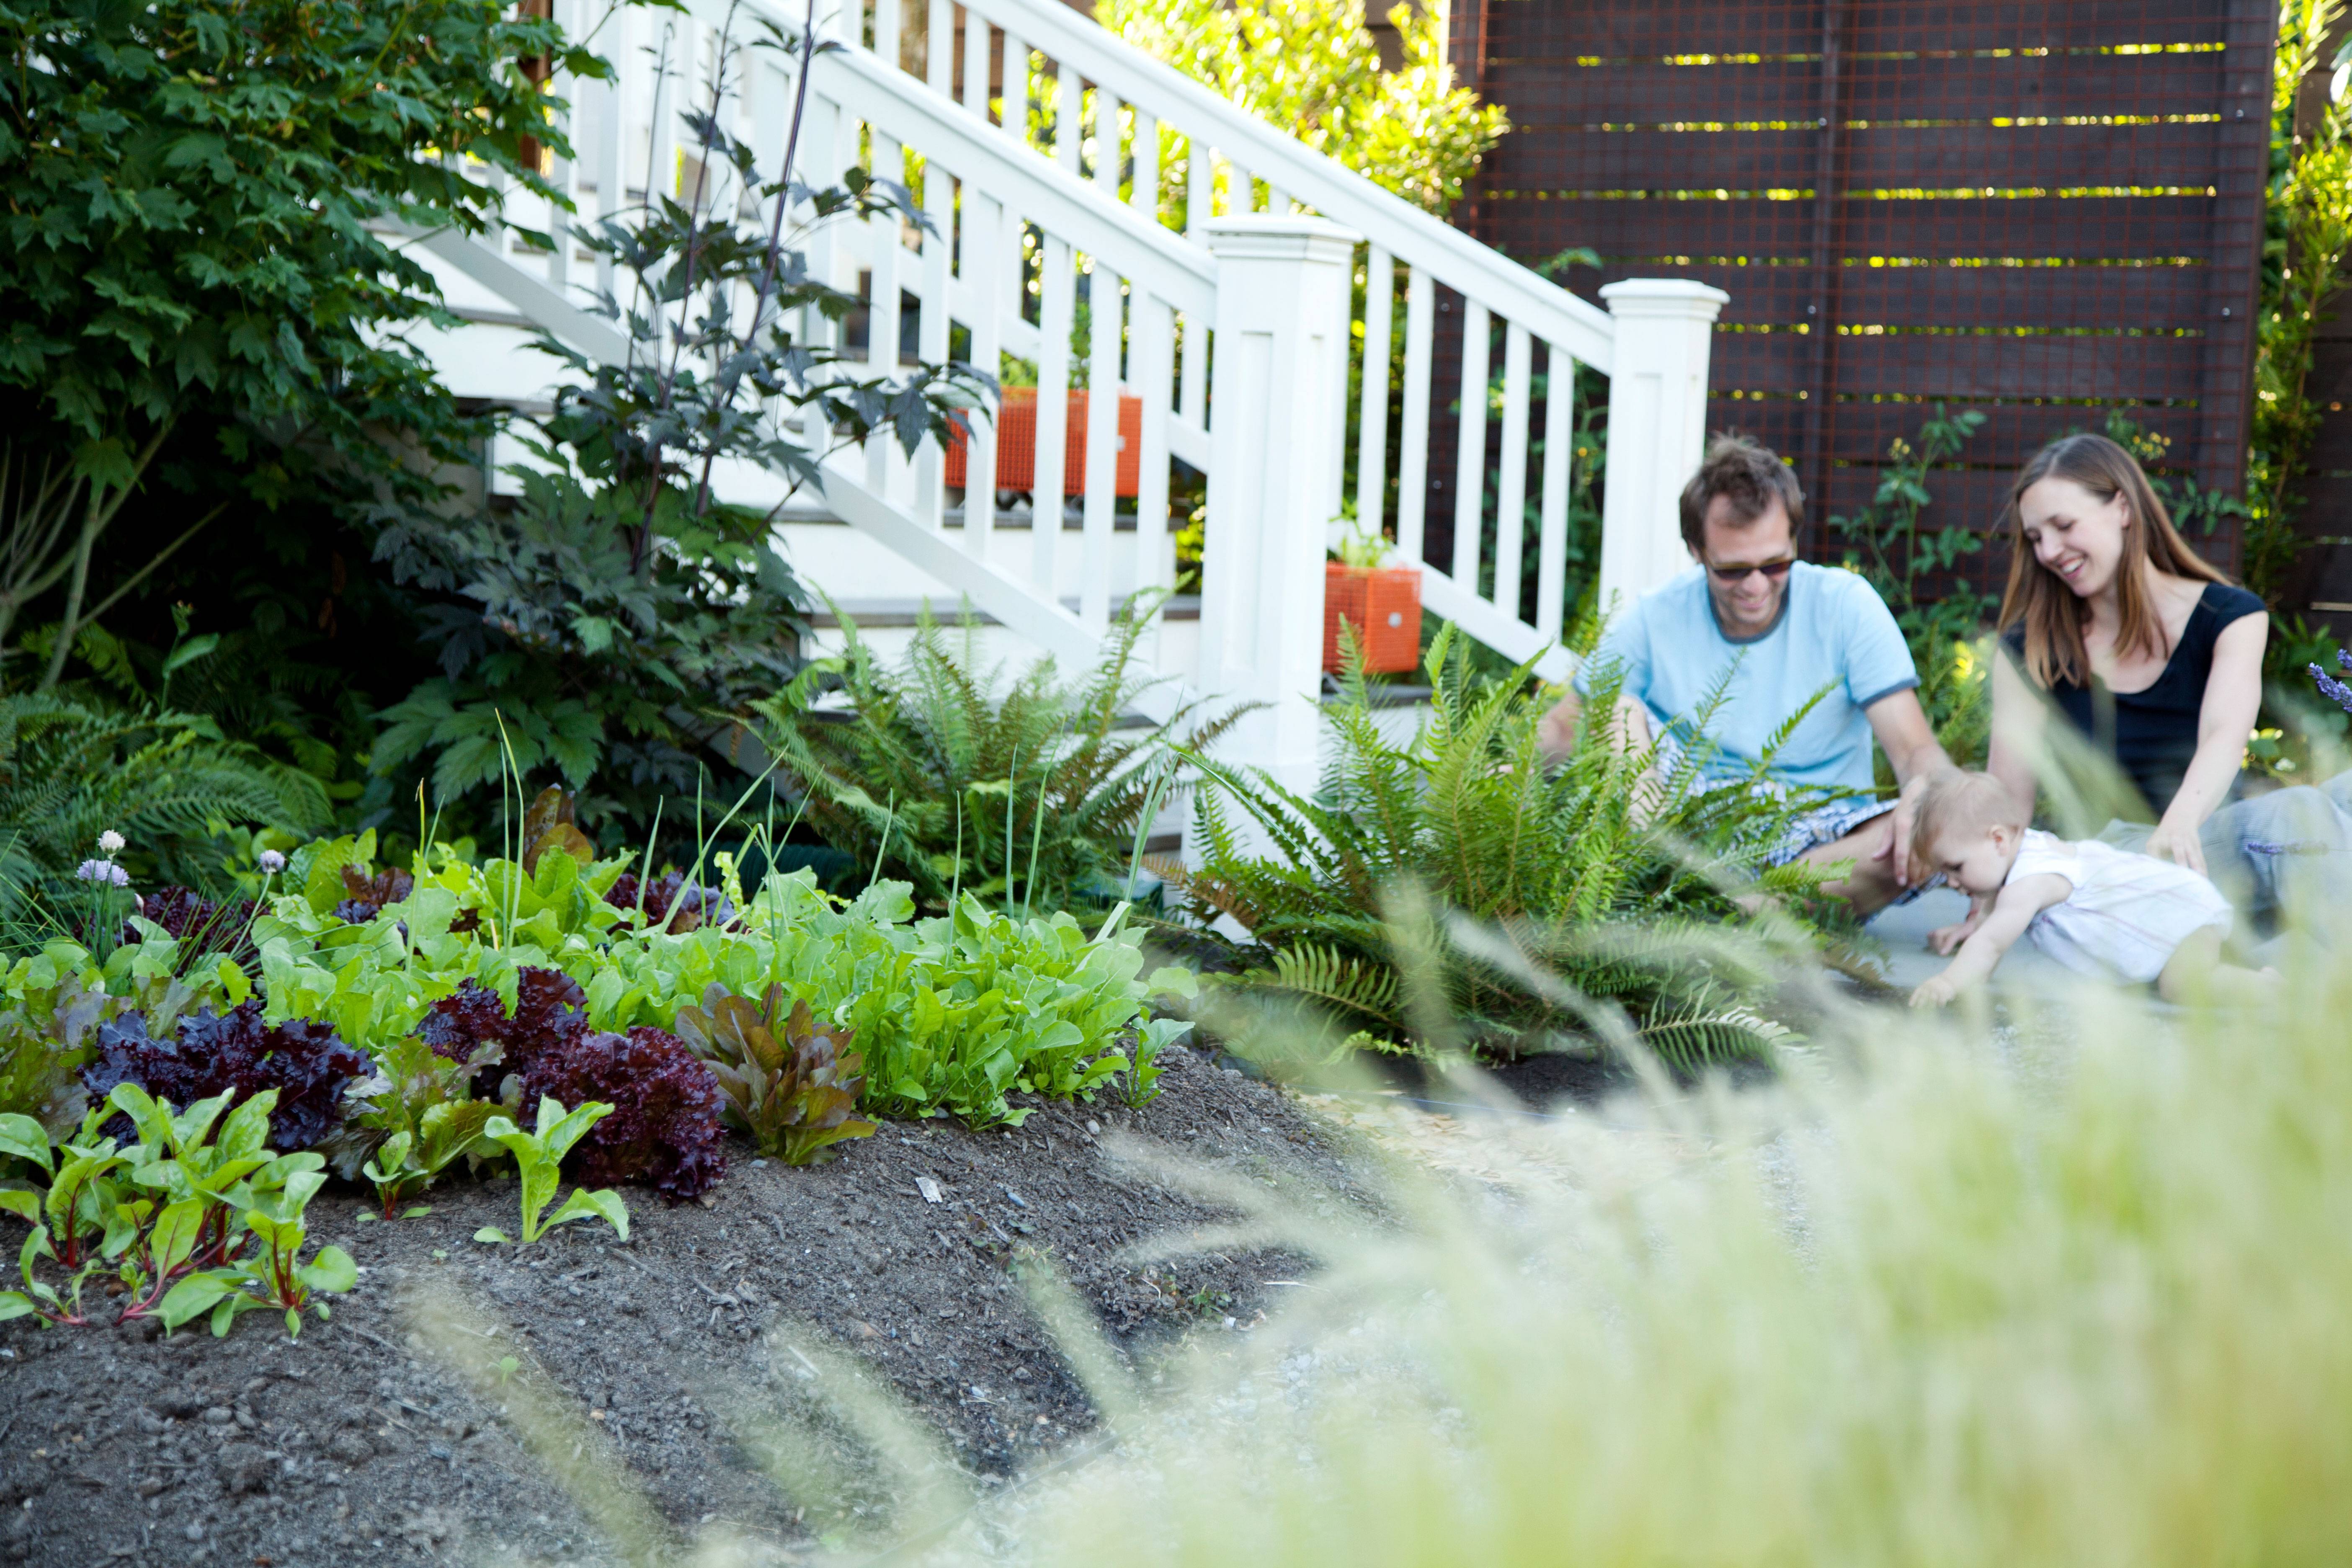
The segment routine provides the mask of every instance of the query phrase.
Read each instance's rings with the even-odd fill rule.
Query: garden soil
[[[1045,1261],[1091,1310],[1114,1353],[1138,1366],[1188,1332],[1245,1331],[1307,1261],[1278,1251],[1244,1251],[1210,1235],[1162,1259],[1150,1243],[1232,1219],[1171,1183],[1155,1157],[1284,1184],[1301,1205],[1362,1205],[1327,1133],[1280,1093],[1191,1050],[1171,1052],[1160,1097],[1142,1110],[1041,1104],[1019,1130],[973,1133],[948,1122],[888,1123],[824,1166],[789,1170],[733,1145],[729,1176],[700,1203],[673,1207],[634,1187],[627,1245],[597,1221],[562,1226],[529,1249],[473,1242],[478,1227],[518,1228],[513,1180],[446,1181],[423,1216],[362,1224],[374,1206],[359,1190],[331,1188],[311,1205],[313,1241],[344,1247],[362,1268],[359,1286],[294,1340],[267,1313],[243,1316],[225,1341],[196,1329],[0,1327],[0,1563],[236,1568],[480,1560],[501,1550],[541,1563],[603,1561],[612,1548],[593,1510],[635,1490],[674,1539],[713,1528],[763,1543],[783,1558],[890,1505],[886,1485],[857,1479],[856,1455],[876,1450],[818,1386],[879,1389],[938,1444],[947,1474],[984,1491],[1080,1439],[1095,1417],[1022,1280]]]

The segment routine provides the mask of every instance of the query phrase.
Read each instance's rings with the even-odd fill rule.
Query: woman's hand
[[[2158,826],[2145,846],[2144,853],[2169,861],[2202,875],[2208,872],[2198,827],[2168,821]]]

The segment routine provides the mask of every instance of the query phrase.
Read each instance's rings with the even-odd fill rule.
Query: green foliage
[[[825,1152],[834,1143],[873,1134],[877,1123],[854,1115],[865,1083],[863,1057],[848,1047],[855,1031],[818,1027],[805,998],[793,1001],[787,1011],[783,987],[772,984],[761,1005],[730,994],[716,984],[706,991],[701,1007],[680,1008],[672,1029],[712,1069],[728,1101],[728,1121],[751,1135],[764,1154],[780,1158],[786,1165],[805,1165],[829,1157]]]
[[[556,57],[574,74],[600,74],[601,62],[565,48],[552,22],[512,16],[495,0],[425,0],[402,6],[317,6],[289,0],[96,1],[12,0],[0,7],[0,35],[14,68],[0,85],[0,178],[11,194],[0,281],[0,389],[13,439],[0,500],[11,547],[0,570],[0,646],[29,604],[62,589],[64,609],[41,684],[54,685],[89,609],[99,543],[157,468],[183,421],[196,428],[183,458],[253,472],[227,491],[200,477],[186,487],[210,502],[186,508],[125,588],[234,504],[266,497],[323,450],[387,480],[401,476],[401,458],[370,431],[386,414],[422,412],[424,427],[446,433],[455,415],[422,355],[389,327],[438,314],[431,276],[373,223],[480,228],[499,197],[470,172],[488,166],[541,191],[547,188],[520,153],[527,137],[562,146],[547,101],[517,67],[521,57]]]
[[[419,518],[385,528],[377,547],[400,580],[450,599],[429,606],[425,638],[438,647],[442,670],[387,709],[373,764],[389,775],[429,759],[433,798],[459,803],[495,789],[509,763],[521,774],[554,771],[586,795],[590,820],[611,816],[632,827],[650,820],[658,798],[694,794],[714,742],[791,677],[803,618],[799,584],[772,547],[767,517],[719,504],[691,513],[682,486],[664,487],[655,521],[659,542],[642,563],[633,558],[638,508],[616,487],[593,490],[569,475],[520,470],[523,490],[514,508],[447,524]]]
[[[1997,596],[1978,591],[1965,574],[1969,560],[1984,548],[1985,536],[1977,529],[1954,523],[1922,528],[1922,514],[1934,500],[1927,487],[1933,470],[1957,458],[1987,417],[1974,409],[1949,415],[1940,403],[1914,440],[1894,440],[1871,503],[1852,516],[1832,516],[1830,530],[1850,542],[1843,563],[1869,581],[1894,612],[1919,672],[1919,700],[1944,747],[1961,766],[1979,765],[1990,736],[1988,668],[1976,646],[2000,603]]]
[[[716,93],[751,66],[730,16],[717,39],[712,100],[681,113],[696,184],[677,200],[653,180],[646,205],[577,237],[610,265],[617,285],[595,307],[620,325],[630,346],[623,364],[600,363],[551,336],[538,343],[568,371],[531,450],[547,471],[516,468],[524,491],[512,511],[450,522],[422,512],[383,532],[377,549],[398,580],[438,595],[425,636],[439,647],[443,672],[394,706],[373,765],[385,773],[430,757],[435,795],[446,804],[487,793],[509,766],[524,774],[552,765],[577,789],[597,784],[583,808],[591,822],[617,816],[635,833],[650,823],[662,798],[693,795],[710,771],[738,784],[731,735],[789,675],[803,623],[799,585],[771,544],[772,513],[719,502],[712,489],[717,464],[757,464],[795,489],[814,479],[828,450],[894,438],[909,457],[927,437],[942,441],[993,386],[992,378],[956,363],[875,376],[841,349],[795,339],[797,322],[842,320],[858,300],[808,271],[806,258],[833,224],[935,226],[893,171],[845,170],[839,185],[811,190],[792,167],[763,174]],[[805,55],[815,40],[793,37],[791,51]],[[786,156],[799,145],[796,106]]]
[[[2330,83],[2315,114],[2310,112],[2310,88],[2326,82],[2326,69],[2347,63],[2344,52],[2326,60],[2324,44],[2341,36],[2344,0],[2288,0],[2280,6],[2273,80],[2270,172],[2261,298],[2258,305],[2255,390],[2248,479],[2252,518],[2244,541],[2244,574],[2249,585],[2275,605],[2292,586],[2302,544],[2294,527],[2312,444],[2327,412],[2309,384],[2315,342],[2345,285],[2344,258],[2352,242],[2352,98]],[[2271,673],[2278,676],[2295,668],[2280,664]]]
[[[1135,844],[1178,761],[1173,748],[1198,750],[1232,724],[1237,713],[1202,721],[1189,705],[1160,722],[1129,729],[1128,714],[1151,682],[1133,670],[1137,645],[1150,624],[1147,606],[1130,605],[1115,624],[1100,662],[1077,683],[1064,686],[1050,657],[1005,681],[1001,668],[977,668],[973,625],[953,637],[926,614],[899,668],[887,668],[845,616],[845,653],[809,664],[778,699],[757,705],[771,723],[764,734],[783,774],[805,798],[805,819],[825,840],[866,865],[911,882],[925,907],[944,910],[959,893],[978,895],[1012,911],[1110,903],[1137,895],[1128,880]],[[818,703],[835,689],[846,700],[846,715]]]
[[[1387,13],[1403,50],[1400,69],[1385,70],[1360,0],[1105,0],[1095,14],[1102,26],[1277,129],[1427,210],[1441,214],[1458,198],[1480,159],[1509,128],[1502,107],[1480,104],[1473,89],[1458,85],[1445,58],[1444,13],[1400,5]],[[1161,213],[1181,214],[1181,174],[1189,157],[1186,138],[1160,128]],[[1231,210],[1247,210],[1254,199],[1230,201]]]
[[[302,1210],[325,1181],[316,1152],[272,1154],[267,1142],[276,1090],[251,1095],[225,1116],[228,1095],[199,1101],[178,1112],[133,1084],[121,1084],[86,1115],[72,1139],[52,1150],[47,1130],[28,1117],[0,1116],[0,1150],[37,1169],[45,1188],[0,1190],[0,1211],[15,1213],[33,1226],[20,1251],[21,1290],[0,1292],[0,1320],[30,1315],[50,1324],[81,1324],[84,1284],[94,1272],[111,1264],[121,1305],[116,1323],[153,1316],[168,1331],[208,1312],[215,1335],[225,1334],[239,1312],[264,1308],[283,1310],[289,1335],[299,1334],[303,1309],[331,1314],[312,1294],[350,1290],[357,1274],[348,1255],[330,1246],[304,1263]],[[100,1130],[117,1113],[129,1121],[136,1142],[124,1146]],[[46,1258],[68,1274],[63,1289],[38,1277],[35,1264]]]
[[[552,1215],[544,1213],[561,1185],[561,1160],[595,1122],[613,1112],[612,1104],[592,1101],[567,1111],[551,1098],[541,1099],[535,1130],[526,1133],[505,1115],[491,1116],[484,1127],[483,1138],[504,1147],[514,1156],[520,1175],[521,1246],[532,1245],[551,1227],[578,1220],[602,1217],[626,1241],[628,1235],[627,1209],[615,1192],[576,1188]],[[496,1227],[482,1227],[473,1237],[477,1242],[503,1243],[510,1239]]]
[[[1621,756],[1601,729],[1616,700],[1613,672],[1596,679],[1578,746],[1565,764],[1548,766],[1538,726],[1550,700],[1528,689],[1524,668],[1504,682],[1477,683],[1451,626],[1431,647],[1432,713],[1412,739],[1398,744],[1382,734],[1360,669],[1347,677],[1345,702],[1327,708],[1335,746],[1314,796],[1299,796],[1262,773],[1213,773],[1198,800],[1199,868],[1171,874],[1203,912],[1231,917],[1273,956],[1223,989],[1274,1005],[1274,1025],[1251,1033],[1313,1037],[1328,1048],[1360,1028],[1390,1040],[1427,1039],[1428,1023],[1405,984],[1417,970],[1439,975],[1444,1011],[1475,1046],[1510,1051],[1622,1016],[1661,1055],[1680,1065],[1766,1053],[1775,1030],[1765,1014],[1765,974],[1753,947],[1716,930],[1743,923],[1742,896],[1807,896],[1821,876],[1804,866],[1769,867],[1766,859],[1795,816],[1821,803],[1813,794],[1757,787],[1766,774],[1711,784],[1699,778],[1691,748],[1661,777],[1656,751]],[[1514,955],[1466,949],[1450,921],[1456,916],[1507,931]],[[1527,982],[1528,965],[1549,965],[1580,1001],[1572,1009]],[[1267,849],[1247,847],[1226,803],[1244,815]],[[1703,731],[1712,705],[1686,721]]]
[[[877,882],[845,908],[818,891],[807,871],[766,879],[756,896],[743,900],[730,863],[722,862],[730,900],[743,911],[739,922],[674,936],[656,931],[614,943],[608,955],[564,962],[585,989],[593,1026],[616,1031],[640,1023],[671,1028],[680,1009],[702,1000],[714,984],[737,995],[765,995],[773,984],[809,1001],[814,1019],[856,1033],[867,1076],[862,1103],[870,1113],[898,1116],[952,1115],[974,1127],[1019,1124],[1029,1113],[1007,1098],[1019,1091],[1054,1098],[1088,1097],[1131,1066],[1111,1045],[1139,1020],[1151,996],[1191,992],[1188,972],[1164,968],[1142,978],[1141,936],[1115,913],[1091,939],[1068,913],[1016,921],[966,893],[951,916],[918,921],[907,883]]]
[[[0,921],[17,935],[19,952],[61,931],[82,938],[87,889],[71,876],[78,863],[92,856],[100,833],[114,830],[130,842],[120,859],[138,883],[205,881],[215,875],[223,863],[215,826],[227,821],[312,827],[325,821],[326,803],[316,780],[226,740],[208,720],[168,710],[118,710],[58,695],[0,695]]]

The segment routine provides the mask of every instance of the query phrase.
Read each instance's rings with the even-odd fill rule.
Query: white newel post
[[[1199,689],[1221,700],[1263,702],[1218,744],[1222,758],[1267,769],[1283,785],[1305,793],[1316,777],[1327,522],[1340,512],[1349,312],[1355,233],[1316,216],[1269,214],[1217,218],[1202,226],[1218,268],[1211,397],[1211,453],[1204,536]]]
[[[1615,322],[1616,339],[1611,383],[1607,468],[1603,508],[1600,590],[1601,605],[1627,605],[1691,564],[1680,535],[1677,496],[1696,467],[1704,446],[1711,331],[1728,294],[1702,283],[1683,279],[1626,279],[1599,290]]]

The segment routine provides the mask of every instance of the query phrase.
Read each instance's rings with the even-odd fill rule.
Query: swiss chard
[[[362,1175],[374,1185],[386,1219],[391,1219],[399,1204],[420,1194],[445,1168],[461,1157],[484,1152],[486,1124],[499,1108],[492,1101],[459,1100],[431,1104],[417,1117],[415,1133],[404,1129],[390,1135],[362,1169]]]
[[[561,1185],[561,1162],[593,1125],[612,1113],[614,1106],[594,1102],[582,1104],[569,1112],[551,1097],[541,1100],[534,1131],[525,1132],[505,1115],[493,1116],[485,1126],[484,1137],[505,1147],[514,1156],[520,1177],[520,1246],[531,1245],[556,1225],[601,1216],[626,1241],[628,1234],[628,1214],[619,1195],[610,1191],[576,1188],[552,1215],[544,1214]],[[476,1232],[475,1241],[504,1244],[511,1239],[502,1230],[486,1226]]]

